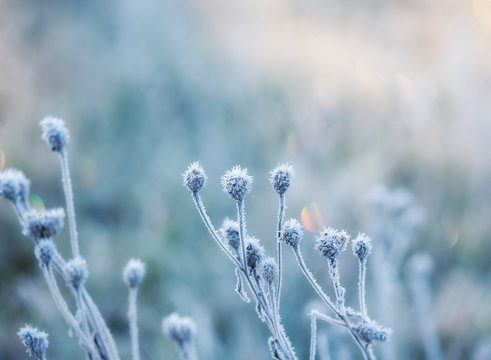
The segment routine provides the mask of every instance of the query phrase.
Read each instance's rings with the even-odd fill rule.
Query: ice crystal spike
[[[352,249],[355,256],[361,261],[365,261],[371,252],[372,248],[372,242],[370,238],[364,234],[360,234],[356,237],[357,238],[352,240]]]
[[[19,200],[23,202],[26,202],[29,195],[30,182],[21,171],[14,169],[9,169],[4,170],[0,172],[0,197],[15,203]]]
[[[64,121],[61,119],[53,117],[45,117],[40,123],[43,130],[42,138],[50,147],[52,151],[59,152],[63,151],[64,147],[68,143],[69,139],[69,132],[65,125]]]
[[[68,284],[72,286],[77,291],[84,283],[88,276],[88,269],[85,260],[80,257],[76,257],[66,263],[64,270],[66,280]]]
[[[142,281],[145,275],[146,270],[143,262],[138,259],[130,259],[123,271],[123,276],[124,280],[129,287],[134,288],[138,287]]]
[[[281,235],[281,239],[288,245],[294,248],[297,247],[303,235],[302,225],[295,219],[290,219],[285,221],[282,228]]]
[[[194,162],[189,165],[188,169],[184,172],[183,177],[184,185],[194,194],[198,193],[206,184],[207,180],[207,177],[204,171],[199,162]]]
[[[63,224],[65,213],[62,208],[55,208],[57,209],[39,211],[35,209],[30,210],[26,215],[23,225],[23,234],[29,236],[36,240],[52,238],[56,236],[60,232],[63,227]]]
[[[287,191],[291,184],[294,174],[293,168],[287,164],[280,164],[270,172],[270,181],[274,189],[279,195],[283,195]]]
[[[331,260],[333,260],[337,258],[341,252],[345,250],[349,239],[349,235],[344,231],[339,231],[335,229],[331,228],[323,229],[316,238],[316,243],[315,248],[319,250],[323,256]]]
[[[223,189],[229,196],[238,201],[242,201],[249,192],[252,186],[253,178],[247,174],[247,169],[243,169],[239,166],[235,166],[230,170],[225,173],[222,178],[222,183]]]
[[[22,342],[25,346],[29,355],[39,360],[46,360],[46,354],[49,343],[48,340],[48,334],[33,327],[29,325],[26,325],[18,331],[18,335]]]

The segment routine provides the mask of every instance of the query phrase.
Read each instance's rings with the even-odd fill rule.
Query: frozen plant
[[[69,141],[69,132],[61,119],[48,117],[41,121],[43,131],[42,138],[60,158],[63,188],[65,195],[72,254],[70,260],[65,260],[57,250],[54,239],[63,228],[65,212],[62,208],[47,210],[38,210],[32,207],[29,202],[30,183],[23,173],[14,169],[7,169],[0,172],[0,197],[10,201],[19,219],[24,235],[31,237],[34,242],[34,252],[47,285],[54,301],[72,333],[76,336],[87,360],[120,360],[119,353],[113,338],[100,312],[85,287],[89,274],[87,262],[80,254],[76,224],[73,195],[68,163],[68,154],[66,148]],[[131,342],[132,360],[140,360],[138,338],[136,294],[145,274],[145,265],[139,260],[131,259],[123,270],[123,278],[129,288],[129,307],[128,314]],[[19,330],[18,334],[30,355],[38,360],[47,360],[48,334],[27,325]],[[65,281],[75,300],[75,309],[71,310],[59,288],[57,276]]]
[[[175,313],[174,313],[163,319],[162,325],[162,329],[165,335],[174,342],[178,351],[181,360],[199,360],[194,346],[194,339],[196,331],[196,327],[193,320],[188,317],[182,317]]]
[[[280,303],[282,284],[282,249],[283,243],[292,249],[302,272],[322,300],[333,311],[334,317],[323,314],[315,310],[311,311],[311,325],[312,329],[310,359],[315,359],[316,350],[317,320],[322,320],[346,328],[360,349],[365,359],[375,359],[372,347],[374,342],[387,340],[391,332],[368,317],[365,302],[365,275],[367,258],[371,251],[371,241],[365,234],[360,234],[352,243],[353,254],[359,259],[359,297],[360,311],[355,311],[345,305],[345,290],[342,286],[339,273],[339,257],[346,248],[350,238],[346,232],[328,228],[320,232],[316,239],[316,247],[327,260],[330,275],[335,289],[336,301],[334,302],[327,296],[308,269],[302,257],[299,245],[303,236],[303,228],[296,219],[284,220],[285,206],[285,194],[291,185],[294,173],[292,167],[286,164],[279,165],[271,173],[270,182],[279,196],[278,219],[275,235],[277,250],[276,260],[271,257],[267,257],[258,239],[248,234],[246,227],[245,212],[245,199],[252,187],[253,179],[246,170],[236,165],[222,176],[223,191],[236,202],[237,221],[226,218],[219,232],[215,229],[205,209],[199,193],[206,184],[207,177],[199,162],[190,165],[183,175],[184,185],[189,189],[200,216],[213,239],[235,265],[237,280],[236,291],[244,301],[249,302],[250,298],[246,292],[247,287],[256,304],[256,311],[260,319],[267,325],[271,335],[268,341],[272,358],[279,360],[293,360],[297,358],[281,322],[280,311]]]

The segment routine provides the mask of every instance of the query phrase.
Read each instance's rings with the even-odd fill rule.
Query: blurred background
[[[64,205],[57,157],[41,142],[39,122],[46,114],[64,118],[72,134],[69,151],[82,252],[89,263],[90,275],[87,285],[114,333],[122,358],[130,359],[127,323],[127,290],[120,271],[131,256],[146,261],[148,273],[139,296],[142,359],[178,358],[171,343],[161,335],[160,318],[174,311],[194,317],[198,327],[197,349],[203,359],[268,359],[267,329],[258,319],[252,304],[244,304],[235,293],[234,267],[212,241],[200,220],[180,175],[191,161],[199,160],[207,172],[210,184],[201,192],[213,223],[218,227],[225,216],[234,216],[234,203],[222,192],[219,180],[224,171],[239,163],[256,179],[247,203],[248,231],[260,239],[270,255],[274,252],[277,198],[268,181],[269,171],[279,162],[288,162],[297,170],[294,184],[287,195],[287,217],[299,218],[307,230],[302,246],[306,261],[328,293],[333,294],[326,263],[313,249],[315,232],[323,225],[346,229],[352,236],[364,231],[373,238],[375,250],[369,266],[367,291],[369,314],[395,330],[392,342],[375,346],[380,359],[491,359],[491,120],[491,0],[364,0],[264,0],[258,1],[175,0],[119,1],[0,0],[0,168],[19,167],[32,181],[32,203],[41,209]],[[15,333],[27,321],[50,333],[50,359],[83,359],[83,354],[54,306],[33,255],[32,241],[24,236],[8,202],[0,201],[0,359],[21,359],[27,356]],[[311,306],[326,312],[301,274],[290,250],[286,248],[281,316],[300,358],[308,358]],[[332,359],[361,359],[352,340],[327,324],[319,324],[321,347],[328,347]],[[341,275],[350,305],[357,306],[357,264],[348,251],[342,258]],[[55,241],[62,254],[69,255],[67,227]]]

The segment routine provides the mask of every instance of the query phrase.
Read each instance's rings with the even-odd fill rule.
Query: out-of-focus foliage
[[[305,227],[315,231],[321,224],[365,232],[370,235],[373,214],[366,195],[377,184],[410,189],[427,218],[408,250],[395,278],[410,300],[406,262],[413,253],[425,251],[433,256],[433,317],[446,359],[480,358],[487,348],[491,331],[491,241],[491,117],[489,109],[491,90],[491,9],[487,0],[321,1],[170,1],[59,1],[0,0],[0,166],[21,168],[32,181],[33,202],[38,206],[54,207],[64,205],[58,163],[40,139],[39,120],[50,113],[65,119],[73,137],[69,147],[81,246],[92,271],[87,284],[122,348],[121,356],[129,357],[129,343],[126,320],[126,290],[120,271],[130,256],[146,261],[148,275],[140,290],[140,326],[142,358],[158,358],[175,350],[161,335],[159,317],[174,311],[194,317],[198,327],[197,348],[204,359],[267,358],[266,332],[252,309],[235,295],[232,267],[209,239],[179,176],[190,162],[199,159],[213,180],[236,163],[248,168],[255,181],[247,203],[249,230],[262,239],[270,254],[274,249],[276,197],[268,182],[268,171],[282,160],[295,166],[297,175],[288,196],[288,216],[301,217]],[[75,340],[70,338],[41,279],[29,239],[22,236],[15,216],[5,201],[0,204],[0,273],[0,359],[18,359],[24,352],[15,332],[27,320],[50,332],[50,355],[52,359],[82,356]],[[292,256],[285,256],[283,322],[301,358],[307,357],[309,316],[290,317],[315,297],[299,272]],[[215,225],[234,212],[233,202],[220,192],[219,181],[212,181],[202,194]],[[397,336],[406,340],[397,358],[424,356],[416,316],[404,316],[409,322]],[[325,262],[312,250],[314,235],[305,234],[304,255],[321,282],[328,280]],[[337,354],[358,354],[328,326],[323,330]],[[348,288],[356,288],[356,264],[347,258],[340,274]],[[368,277],[368,311],[376,312],[376,295]],[[69,250],[67,229],[56,240],[61,252]],[[356,294],[347,294],[347,300],[356,303]]]

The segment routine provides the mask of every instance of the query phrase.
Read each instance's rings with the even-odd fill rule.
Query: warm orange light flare
[[[474,14],[479,21],[485,26],[491,28],[491,0],[474,0],[473,3],[473,10]]]
[[[307,231],[312,232],[318,232],[323,228],[324,224],[323,216],[317,203],[314,202],[309,204],[302,209],[300,217],[302,225]]]
[[[0,151],[0,170],[1,172],[4,168],[5,164],[5,156],[3,151],[1,149]]]

